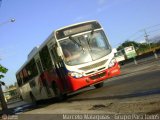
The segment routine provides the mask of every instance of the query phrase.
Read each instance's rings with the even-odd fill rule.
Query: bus
[[[98,21],[87,21],[67,26],[56,30],[52,32],[50,36],[39,46],[35,47],[29,54],[27,60],[22,66],[16,73],[17,82],[19,87],[20,92],[23,100],[33,102],[44,99],[55,98],[60,98],[88,86],[94,86],[95,88],[99,88],[103,86],[103,82],[107,79],[120,74],[120,67],[114,58],[114,54],[102,27],[101,26]]]

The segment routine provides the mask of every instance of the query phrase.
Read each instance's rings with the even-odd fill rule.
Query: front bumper
[[[72,88],[72,92],[73,92],[79,89],[95,84],[103,81],[109,78],[116,76],[120,74],[120,67],[117,62],[113,67],[106,69],[100,72],[98,72],[95,74],[90,75],[82,77],[83,78],[74,78],[70,76],[68,76],[68,78],[72,87],[71,90]]]

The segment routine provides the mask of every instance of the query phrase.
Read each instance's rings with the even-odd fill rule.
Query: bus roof
[[[35,47],[31,50],[31,52],[28,54],[29,57],[27,58],[26,62],[20,67],[20,69],[18,69],[18,71],[16,72],[16,74],[19,73],[24,67],[25,65],[30,62],[31,59],[54,37],[54,30],[47,38],[39,47]],[[35,52],[31,56],[29,56],[31,54],[31,52],[33,52],[34,50],[35,49]],[[36,48],[36,49],[35,48]]]
[[[95,22],[99,22],[95,20],[89,20],[91,21],[86,21],[73,24],[63,27],[59,28],[60,29],[55,30],[55,32],[63,29],[77,25],[83,24],[86,23]]]

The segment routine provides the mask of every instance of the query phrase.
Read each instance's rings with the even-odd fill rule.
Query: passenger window
[[[48,48],[46,45],[43,49],[42,47],[42,50],[40,52],[40,57],[44,71],[45,70],[52,68],[52,63],[51,59]]]
[[[19,74],[16,75],[18,86],[21,86],[22,85],[22,81]]]
[[[36,62],[40,73],[44,72],[43,71],[41,63],[39,59],[37,59]]]

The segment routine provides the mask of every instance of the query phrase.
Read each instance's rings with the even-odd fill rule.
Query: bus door
[[[50,51],[52,58],[54,62],[54,66],[57,74],[59,78],[60,79],[63,86],[63,90],[67,92],[68,84],[67,77],[67,73],[66,68],[62,60],[58,55],[56,51],[57,51],[56,45],[52,45],[54,46],[50,47]]]
[[[50,96],[52,95],[50,89],[49,88],[49,84],[47,80],[44,79],[39,81],[38,82],[39,86],[38,84],[39,88],[39,91],[41,94],[43,86],[45,87],[45,91],[46,91],[48,97],[52,97]],[[39,75],[41,75],[43,71],[43,69],[39,55],[35,57],[37,58],[35,59],[39,73]]]

